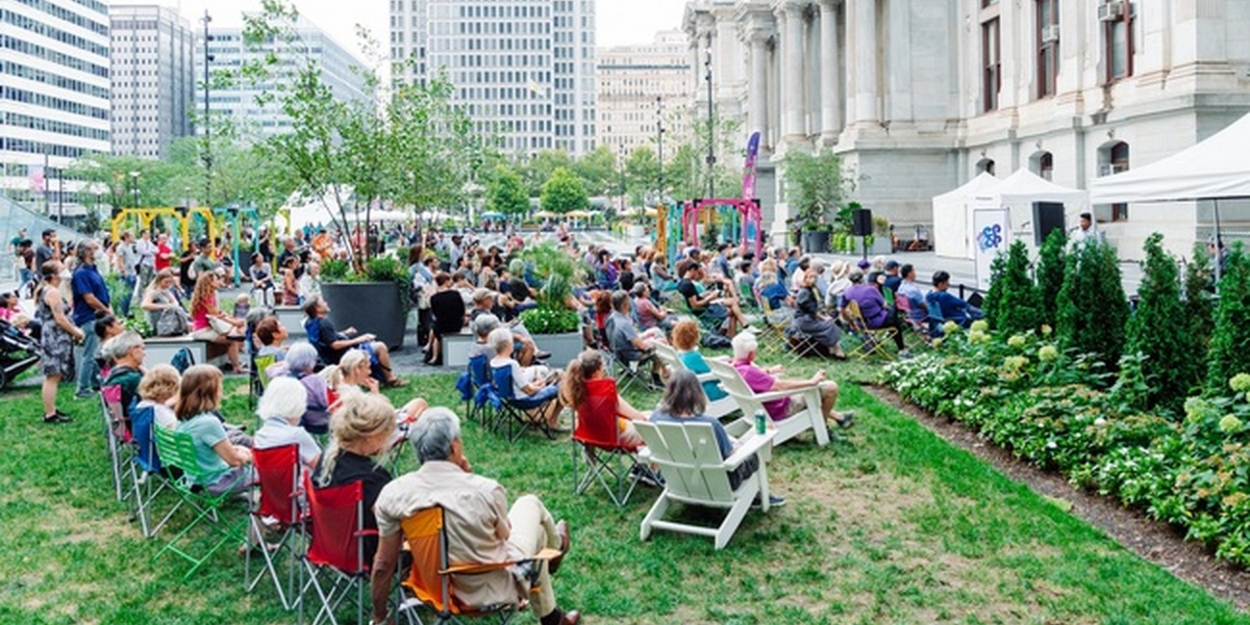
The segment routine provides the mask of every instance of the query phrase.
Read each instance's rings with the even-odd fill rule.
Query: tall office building
[[[97,0],[24,0],[0,3],[0,186],[10,198],[42,211],[46,206],[52,215],[82,212],[74,202],[80,183],[62,178],[63,171],[81,154],[110,151],[110,123],[109,22],[107,5]]]
[[[595,0],[390,0],[390,40],[392,60],[408,64],[395,74],[395,79],[419,84],[443,75],[455,85],[454,100],[466,106],[480,131],[498,133],[504,151],[525,157],[550,148],[578,155],[594,150],[596,131],[595,35]]]
[[[244,41],[242,28],[210,28],[207,52],[201,47],[197,49],[196,54],[208,54],[208,70],[211,77],[221,72],[235,77],[244,63],[261,59],[272,51],[277,57],[278,72],[301,65],[308,56],[320,67],[322,81],[329,86],[334,98],[345,103],[373,97],[366,93],[365,79],[352,68],[365,67],[364,62],[307,19],[301,17],[295,27],[296,38],[293,42],[275,41],[256,49],[249,49]],[[258,105],[256,98],[267,91],[276,92],[271,85],[257,84],[238,77],[228,87],[212,84],[208,94],[210,116],[228,115],[243,136],[263,137],[290,131],[291,121],[283,111],[280,97]],[[200,87],[195,94],[197,111],[204,111],[205,91]],[[196,80],[203,85],[203,57]],[[197,134],[203,132],[203,123],[196,127]]]
[[[690,99],[695,87],[691,70],[686,34],[679,30],[658,32],[652,44],[618,46],[599,49],[597,53],[597,83],[598,143],[628,153],[638,147],[647,146],[654,148],[657,138],[657,97],[663,102],[664,139],[670,146],[677,146],[691,139]]]
[[[109,10],[111,22],[112,102],[112,140],[114,153],[166,160],[170,144],[175,140],[193,133],[193,108],[196,82],[194,56],[195,38],[189,22],[179,16],[176,10],[158,5],[112,5]]]

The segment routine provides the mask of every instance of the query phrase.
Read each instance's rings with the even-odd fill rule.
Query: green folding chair
[[[202,486],[210,481],[211,476],[202,471],[198,463],[193,439],[191,435],[155,426],[154,431],[157,449],[163,466],[180,469],[183,475],[170,481],[170,485],[186,506],[193,511],[194,518],[152,557],[154,561],[167,553],[178,555],[192,564],[192,568],[183,576],[187,580],[216,553],[229,543],[243,540],[246,517],[240,513],[238,520],[226,520],[223,509],[226,502],[237,496],[233,488],[220,495],[214,495]],[[192,529],[200,525],[205,525],[211,530],[208,540],[213,541],[211,547],[201,555],[192,554],[193,545],[201,545],[190,536]],[[238,478],[239,483],[247,479],[248,472]]]

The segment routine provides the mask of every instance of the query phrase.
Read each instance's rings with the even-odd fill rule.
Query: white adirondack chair
[[[684,424],[635,422],[635,426],[647,445],[639,460],[659,466],[665,480],[665,489],[641,523],[640,538],[646,541],[654,529],[713,537],[715,549],[721,549],[730,541],[758,494],[764,512],[769,510],[769,487],[766,469],[776,431],[770,428],[763,435],[749,433],[731,457],[722,460],[711,424],[702,423]],[[663,516],[673,501],[685,504],[729,510],[719,526],[711,527],[664,520]],[[759,456],[759,469],[734,490],[730,488],[729,473],[755,454]]]
[[[730,396],[723,397],[719,400],[713,401],[705,396],[708,402],[704,413],[720,420],[733,414],[739,409],[737,402]],[[656,344],[656,354],[672,371],[686,369],[674,348],[668,345]],[[696,374],[700,383],[718,379],[714,373]]]
[[[805,409],[785,419],[775,422],[777,433],[775,444],[780,445],[809,429],[814,432],[818,445],[823,446],[829,442],[829,436],[821,406],[821,397],[819,387],[815,385],[788,390],[757,393],[750,388],[732,364],[718,359],[707,359],[708,364],[727,392],[737,403],[743,413],[743,419],[749,423],[756,411],[763,410],[763,403],[782,398],[789,397],[793,400],[800,397],[805,401]]]

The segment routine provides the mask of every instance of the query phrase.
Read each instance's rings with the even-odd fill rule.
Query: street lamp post
[[[212,19],[206,8],[202,21],[204,25],[204,112],[205,146],[204,153],[202,157],[205,167],[205,205],[211,206],[211,181],[213,162],[211,152],[210,94],[210,61],[214,60],[214,56],[209,53],[209,45],[211,38],[209,31],[209,25]]]
[[[625,180],[626,154],[626,145],[619,145],[619,179],[620,183],[619,187],[620,197],[619,201],[620,207],[619,213],[624,217],[625,211],[625,205],[626,187]]]
[[[657,203],[662,203],[664,199],[664,176],[663,137],[664,132],[663,115],[663,105],[662,96],[656,96],[657,127],[657,142],[658,164],[657,180],[658,184],[657,199]]]
[[[706,71],[705,77],[707,85],[708,141],[708,149],[706,160],[708,167],[708,185],[707,198],[715,198],[714,175],[716,159],[714,151],[714,126],[712,56],[712,51],[709,47],[706,51],[705,67]]]
[[[139,171],[130,171],[129,176],[131,180],[132,198],[132,207],[138,208],[139,204],[139,196],[140,192],[139,187],[138,180],[141,175]]]

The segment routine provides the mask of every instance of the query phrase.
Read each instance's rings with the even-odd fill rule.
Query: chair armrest
[[[728,458],[724,462],[725,468],[731,470],[735,469],[749,458],[757,454],[763,449],[772,445],[773,441],[777,434],[776,428],[768,428],[764,434],[754,434],[750,437],[744,440],[739,448]]]
[[[790,397],[799,396],[818,388],[818,385],[806,385],[801,387],[779,391],[771,391],[763,393],[753,393],[753,399],[764,402]]]
[[[515,565],[536,561],[548,561],[559,556],[561,552],[555,549],[544,548],[537,554],[529,558],[492,563],[466,563],[453,565],[439,571],[439,574],[481,574],[499,570],[503,570]]]
[[[709,372],[709,373],[700,374],[696,375],[696,379],[701,383],[711,381],[719,382],[721,380],[713,373]]]

